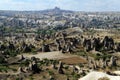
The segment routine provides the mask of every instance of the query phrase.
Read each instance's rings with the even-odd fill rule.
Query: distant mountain
[[[63,10],[57,7],[53,8],[55,9],[50,9],[39,11],[42,13],[52,13],[56,14],[65,13],[73,13],[74,11],[67,10]]]
[[[21,15],[25,15],[38,14],[56,14],[69,13],[73,13],[74,11],[67,10],[63,10],[57,7],[53,8],[55,9],[49,9],[37,11],[16,11],[4,10],[0,10],[0,16],[9,16],[7,17],[11,16],[15,16],[17,14]]]
[[[120,12],[111,12],[113,11],[109,12],[92,12],[78,11],[65,10],[58,8],[60,7],[56,7],[52,9],[41,10],[37,11],[20,11],[6,10],[0,10],[0,16],[5,16],[9,17],[10,16],[15,17],[15,15],[19,15],[19,16],[23,15],[27,16],[34,15],[46,14],[51,15],[49,14],[57,15],[55,14],[69,13],[74,13],[78,12],[83,14],[87,14],[85,15],[90,14],[88,15],[92,14],[93,16],[93,14],[98,15],[109,15],[113,14],[116,15],[120,15]]]

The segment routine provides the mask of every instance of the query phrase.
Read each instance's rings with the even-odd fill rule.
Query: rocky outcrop
[[[50,52],[50,49],[48,44],[43,44],[42,47],[42,52]]]
[[[62,68],[63,68],[63,64],[60,60],[58,70],[59,75],[60,74],[64,74],[64,72]]]
[[[103,43],[104,48],[107,50],[113,50],[114,48],[114,40],[111,38],[107,36],[104,37],[106,38],[104,38],[102,43]]]

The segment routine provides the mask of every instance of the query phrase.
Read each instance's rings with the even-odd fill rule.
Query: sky
[[[27,11],[34,10],[38,10],[51,9],[55,7],[56,6],[62,9],[68,10],[79,11],[120,11],[120,0],[0,0],[0,10],[18,10],[22,11],[27,10]]]

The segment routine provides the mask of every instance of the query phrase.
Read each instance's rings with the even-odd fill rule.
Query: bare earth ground
[[[77,55],[65,54],[64,54],[59,51],[54,51],[56,52],[40,52],[36,54],[23,54],[24,57],[28,58],[35,57],[41,59],[46,59],[44,58],[51,59],[60,59],[72,57],[75,57]],[[22,56],[20,55],[16,56],[20,58]]]
[[[44,58],[50,59],[54,59],[62,61],[64,63],[68,64],[72,64],[85,63],[87,62],[84,58],[76,55],[68,54],[64,54],[59,51],[54,51],[56,52],[40,52],[42,53],[38,52],[40,53],[34,55],[32,54],[23,54],[24,57],[28,58],[35,57],[41,59],[46,59]],[[22,55],[18,55],[19,59],[21,56]]]
[[[88,62],[83,58],[81,57],[71,57],[69,58],[60,59],[60,61],[64,62],[62,63],[71,64],[69,65],[81,63],[83,64]]]

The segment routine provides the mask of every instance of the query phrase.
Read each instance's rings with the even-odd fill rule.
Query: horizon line
[[[99,11],[96,10],[92,11],[94,10],[87,11],[89,10],[84,11],[86,10],[75,10],[65,9],[61,9],[60,7],[60,10],[70,11],[75,12],[120,12],[120,11],[114,10],[109,10],[103,11],[99,10]],[[34,10],[36,9],[26,10],[22,10],[12,9],[14,10],[10,9],[12,10],[8,9],[0,9],[0,11],[16,11],[25,12],[26,11],[27,12],[32,11],[30,12],[34,11],[32,12],[36,11],[40,11],[51,10],[55,8],[50,8],[48,9],[44,9],[36,10],[38,9]]]

